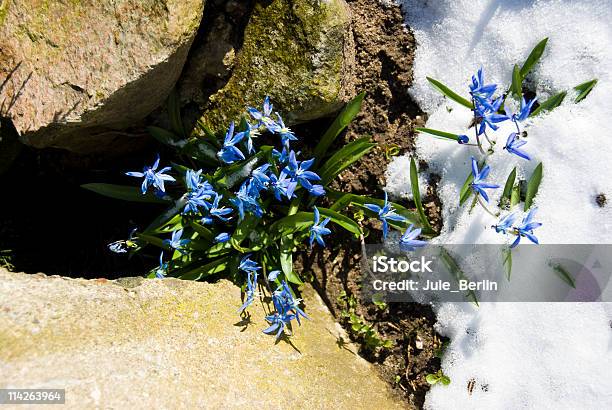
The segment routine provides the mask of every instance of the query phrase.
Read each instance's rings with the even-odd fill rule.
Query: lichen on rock
[[[246,112],[243,107],[259,105],[265,96],[269,95],[277,110],[281,110],[287,123],[292,124],[327,116],[338,110],[354,92],[351,88],[350,75],[354,59],[349,10],[344,0],[313,1],[309,0],[275,0],[271,2],[256,2],[244,35],[244,42],[237,54],[232,75],[226,85],[210,97],[201,120],[212,129],[223,129],[229,121],[237,119]]]
[[[389,386],[378,377],[373,366],[354,353],[355,347],[350,343],[339,345],[347,337],[334,321],[326,307],[311,287],[306,287],[303,295],[311,320],[303,321],[299,332],[287,342],[283,340],[276,344],[273,337],[261,332],[267,325],[263,317],[266,311],[259,297],[251,307],[252,316],[240,318],[236,311],[240,301],[240,289],[224,279],[214,284],[171,279],[157,280],[86,280],[8,272],[0,268],[0,386],[42,386],[66,389],[66,408],[126,408],[135,409],[166,408],[309,408],[397,409],[406,407],[393,396]]]

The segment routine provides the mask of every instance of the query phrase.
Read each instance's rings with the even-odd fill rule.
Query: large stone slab
[[[305,292],[307,311],[312,318],[301,326],[289,343],[282,341],[275,345],[274,338],[262,333],[264,308],[259,301],[251,308],[251,322],[241,321],[236,312],[240,299],[240,289],[225,280],[214,284],[181,281],[173,279],[149,280],[134,278],[117,282],[98,280],[91,281],[15,273],[0,270],[0,388],[65,388],[67,408],[325,408],[382,409],[403,407],[391,395],[388,385],[378,378],[372,366],[354,353],[351,345],[340,347],[337,335],[346,339],[322,302],[310,287]]]
[[[127,136],[113,132],[136,124],[163,102],[179,77],[193,39],[201,21],[204,0],[91,0],[59,1],[37,0],[0,0],[0,84],[6,83],[0,93],[0,103],[13,121],[24,142],[37,147],[59,147],[78,152],[92,152],[116,149],[115,142],[129,143]]]
[[[214,129],[226,128],[231,120],[235,120],[245,113],[245,106],[260,106],[266,94],[270,96],[277,109],[285,115],[285,122],[289,124],[320,118],[335,113],[354,93],[351,82],[354,59],[354,48],[350,22],[350,11],[344,0],[274,0],[256,2],[249,21],[245,29],[243,44],[232,61],[233,71],[228,83],[208,100],[202,120],[205,124]],[[207,53],[196,53],[203,58],[207,58]]]

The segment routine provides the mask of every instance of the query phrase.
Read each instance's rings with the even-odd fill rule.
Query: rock
[[[230,121],[237,119],[244,114],[246,106],[260,106],[265,96],[269,95],[277,110],[283,113],[286,123],[293,124],[330,115],[339,109],[354,93],[351,84],[351,72],[354,61],[353,41],[350,26],[350,12],[344,0],[275,0],[256,3],[244,32],[244,41],[233,62],[234,67],[230,78],[226,85],[212,96],[204,107],[203,122],[213,129],[225,129]]]
[[[114,149],[118,134],[114,132],[136,124],[164,101],[180,75],[190,47],[200,23],[204,4],[204,0],[83,0],[79,1],[5,0],[0,3],[0,84],[7,83],[0,93],[0,103],[10,106],[8,112],[24,142],[35,147],[59,147],[82,153],[97,152],[110,148]]]
[[[306,287],[304,294],[310,321],[305,321],[288,343],[282,340],[274,345],[274,337],[261,333],[265,325],[263,305],[258,301],[250,308],[251,322],[241,321],[236,311],[240,303],[240,289],[226,280],[213,284],[182,281],[174,279],[154,280],[131,278],[118,281],[73,279],[16,273],[0,270],[0,388],[66,388],[66,407],[73,408],[329,408],[403,408],[402,403],[393,398],[388,385],[379,378],[372,366],[354,353],[351,345],[340,346],[336,335],[346,338],[312,288]]]

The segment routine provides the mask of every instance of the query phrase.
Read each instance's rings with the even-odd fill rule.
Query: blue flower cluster
[[[294,320],[301,326],[300,317],[309,318],[306,314],[300,307],[301,299],[295,298],[292,291],[286,281],[282,280],[280,284],[272,294],[272,300],[275,311],[265,317],[268,322],[271,325],[262,332],[269,334],[275,333],[277,341],[284,334],[287,328],[291,329],[291,321]],[[247,274],[247,279],[244,302],[238,311],[242,313],[253,303],[257,294],[257,287],[258,271],[262,269],[257,263],[250,259],[250,255],[246,255],[242,259],[238,268]],[[274,270],[269,273],[267,278],[268,284],[272,284],[277,281],[280,270]]]
[[[520,224],[516,225],[514,224],[519,215],[515,212],[509,214],[500,220],[497,225],[493,225],[492,228],[496,230],[497,233],[515,235],[516,237],[510,247],[513,248],[519,244],[522,237],[525,237],[535,244],[539,243],[538,238],[534,235],[533,230],[543,225],[537,222],[533,222],[533,218],[538,208],[532,208],[522,220]]]
[[[489,139],[486,132],[488,128],[495,131],[499,128],[497,124],[509,120],[514,123],[517,131],[510,133],[503,148],[508,152],[527,160],[532,158],[520,148],[527,143],[522,137],[524,135],[519,124],[527,120],[536,100],[535,98],[527,102],[524,97],[521,98],[520,109],[515,113],[510,113],[507,107],[504,107],[505,111],[503,114],[499,112],[505,100],[505,96],[493,97],[497,89],[497,84],[485,84],[483,69],[479,68],[477,75],[472,76],[472,81],[469,87],[472,99],[477,138],[482,135]],[[463,142],[460,138],[459,143]]]
[[[383,238],[387,238],[389,227],[389,221],[400,222],[405,222],[406,218],[396,213],[393,205],[389,203],[387,194],[385,191],[385,197],[383,206],[368,203],[364,204],[366,208],[377,215],[378,219],[382,222],[383,232]],[[400,239],[399,246],[402,251],[414,251],[416,248],[423,247],[427,244],[425,241],[415,239],[420,235],[422,230],[419,228],[414,230],[414,225],[410,224]]]
[[[241,131],[237,133],[235,122],[231,122],[216,156],[221,164],[229,165],[243,161],[248,172],[235,192],[228,192],[203,170],[186,169],[183,176],[184,190],[177,203],[183,218],[215,228],[214,243],[223,243],[232,240],[232,233],[222,232],[235,216],[240,223],[248,213],[261,219],[266,212],[269,197],[281,202],[297,198],[297,190],[302,189],[314,198],[325,195],[325,189],[320,183],[321,177],[311,170],[316,159],[299,160],[299,152],[292,150],[291,143],[298,140],[293,131],[286,126],[280,114],[275,111],[267,96],[261,110],[251,107],[247,107],[252,121],[244,121]],[[289,285],[284,281],[276,281],[280,271],[271,271],[266,281],[281,283],[272,296],[276,312],[266,318],[271,324],[266,333],[276,332],[277,340],[295,318],[299,324],[301,317],[308,317],[299,307],[300,299],[295,299]],[[159,154],[153,165],[145,167],[142,172],[126,172],[128,176],[143,178],[141,191],[144,195],[152,186],[157,196],[169,198],[164,182],[176,182],[175,178],[167,174],[171,167],[159,168]],[[244,302],[238,312],[244,312],[256,299],[258,284],[258,273],[262,268],[247,255],[240,261],[239,270],[247,274]],[[254,141],[262,131],[267,131],[280,137],[280,149],[273,149],[266,163],[250,165],[249,161],[262,159],[251,155],[256,153]],[[190,255],[193,246],[191,238],[183,238],[183,229],[176,229],[169,238],[162,241],[163,249],[183,255]],[[332,233],[326,226],[330,218],[321,221],[318,208],[314,206],[314,219],[310,231],[310,247],[315,241],[325,247],[323,236]],[[164,250],[159,257],[159,267],[154,270],[156,278],[164,278],[169,272],[169,263],[164,261]],[[110,250],[127,251],[123,243],[114,243]]]

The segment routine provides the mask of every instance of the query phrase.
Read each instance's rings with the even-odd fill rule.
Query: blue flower
[[[492,130],[497,130],[499,127],[495,124],[505,121],[509,119],[507,115],[498,114],[497,112],[501,105],[503,101],[502,96],[496,100],[486,105],[486,106],[477,102],[476,102],[474,110],[475,115],[478,122],[480,124],[478,130],[478,135],[484,134],[488,125]]]
[[[210,215],[214,216],[221,220],[225,222],[229,221],[232,217],[225,217],[231,213],[232,213],[232,209],[223,206],[219,207],[219,203],[223,196],[221,195],[216,195],[212,205],[210,207],[209,211]]]
[[[294,196],[293,193],[297,186],[297,182],[290,179],[284,171],[281,171],[278,177],[274,174],[270,174],[270,183],[269,185],[273,192],[275,197],[278,201],[282,200],[281,196],[286,196],[289,200]]]
[[[288,175],[294,180],[298,182],[301,186],[310,191],[313,185],[310,181],[319,181],[321,180],[320,176],[313,172],[308,169],[313,165],[315,160],[314,158],[306,161],[297,162],[296,158],[296,154],[293,150],[289,154],[289,161],[287,166],[285,167],[284,172]]]
[[[380,206],[373,204],[365,204],[364,206],[371,211],[377,213],[378,217],[382,222],[383,232],[383,238],[386,238],[388,233],[388,220],[400,222],[405,221],[404,217],[395,213],[395,210],[392,205],[388,203],[388,196],[385,191],[385,197],[384,206],[381,208]]]
[[[185,182],[187,189],[192,190],[197,190],[200,186],[202,182],[201,172],[202,173],[203,172],[201,169],[196,172],[196,171],[189,169],[186,171],[185,178]]]
[[[160,158],[157,154],[156,160],[152,166],[145,166],[142,172],[126,172],[126,175],[134,177],[142,178],[144,177],[141,187],[142,194],[145,194],[151,185],[158,190],[165,193],[164,181],[175,182],[175,178],[164,173],[171,169],[171,167],[165,167],[158,171],[156,170],[159,166]]]
[[[311,185],[311,186],[308,190],[308,191],[312,196],[316,196],[316,197],[325,195],[325,190],[323,186],[321,185]]]
[[[253,170],[251,174],[252,178],[252,183],[255,184],[258,190],[263,190],[267,189],[270,182],[270,178],[267,173],[271,165],[267,163]]]
[[[212,194],[207,192],[203,189],[197,189],[199,190],[187,192],[185,195],[186,204],[182,214],[193,213],[198,213],[200,208],[208,209],[210,207],[210,203],[206,200],[212,199]]]
[[[157,268],[155,272],[156,278],[161,279],[162,279],[166,276],[168,269],[168,263],[164,263],[163,258],[163,250],[160,254],[159,263],[160,263],[158,268]]]
[[[255,273],[262,268],[255,262],[250,259],[251,254],[246,254],[241,260],[239,265],[239,269],[245,272],[250,273]]]
[[[286,146],[284,146],[281,153],[275,149],[272,150],[272,153],[273,157],[277,159],[280,164],[286,164],[289,160],[289,154],[288,150]]]
[[[532,108],[537,99],[535,98],[530,101],[527,103],[524,97],[523,98],[522,96],[521,101],[520,111],[512,116],[512,120],[515,122],[521,122],[527,119],[528,118]]]
[[[490,184],[482,182],[486,179],[490,171],[490,166],[486,165],[480,172],[478,166],[476,159],[472,156],[472,169],[473,181],[470,185],[471,188],[476,195],[481,195],[486,202],[489,203],[489,198],[487,194],[484,189],[496,189],[500,187],[498,185]]]
[[[226,134],[223,146],[221,150],[216,154],[225,164],[230,164],[236,161],[242,160],[246,159],[244,155],[235,145],[241,141],[245,134],[241,132],[234,135],[234,122],[232,122]]]
[[[525,237],[535,244],[539,244],[537,237],[533,234],[533,230],[543,225],[537,222],[531,222],[538,208],[532,208],[524,218],[519,226],[514,228],[512,233],[517,236],[514,242],[512,243],[511,248],[515,247],[520,243],[521,237]]]
[[[273,312],[275,313],[266,316],[266,320],[272,325],[266,329],[262,331],[265,333],[270,334],[276,331],[276,340],[278,341],[284,332],[285,328],[296,315],[292,314]]]
[[[521,140],[516,132],[512,132],[509,136],[507,140],[506,144],[503,149],[505,149],[509,152],[527,160],[530,160],[531,158],[528,154],[519,149],[528,142],[524,140]]]
[[[512,213],[511,213],[504,217],[499,221],[497,225],[493,225],[492,228],[494,228],[497,233],[501,233],[506,234],[510,228],[511,228],[515,221],[517,217],[518,216],[516,212]]]
[[[457,143],[458,142],[460,144],[467,144],[469,141],[469,137],[466,135],[458,135]]]
[[[326,226],[330,219],[331,218],[327,218],[320,223],[320,213],[317,207],[315,205],[314,210],[314,223],[310,230],[310,238],[309,240],[311,249],[315,239],[321,246],[325,247],[325,243],[322,236],[332,233]]]
[[[281,271],[279,270],[274,270],[270,272],[269,272],[268,276],[268,280],[271,282],[275,281],[277,278],[281,273]]]
[[[281,141],[283,146],[289,148],[290,141],[294,141],[298,140],[294,133],[286,126],[282,118],[279,113],[275,113],[277,117],[277,123],[278,127],[277,127],[276,131],[281,137]]]
[[[483,69],[481,67],[475,76],[472,76],[472,83],[469,87],[470,89],[470,93],[474,99],[482,103],[486,103],[491,99],[497,88],[497,84],[485,84],[484,77]]]
[[[212,217],[208,216],[205,216],[201,218],[200,222],[204,225],[209,225],[213,224],[214,221]]]
[[[238,192],[235,193],[235,197],[230,199],[230,201],[237,209],[239,213],[239,220],[243,221],[245,212],[250,212],[259,218],[263,215],[263,211],[261,207],[256,198],[253,197],[249,191],[249,184],[246,180],[241,186]]]
[[[194,213],[198,213],[200,208],[209,209],[211,205],[208,201],[212,198],[213,195],[217,195],[212,185],[208,181],[202,180],[201,174],[202,170],[196,172],[192,170],[186,170],[185,181],[188,191],[184,196],[186,203],[183,213],[185,214],[190,212]]]
[[[244,135],[246,139],[247,149],[248,154],[253,154],[255,151],[253,144],[253,139],[259,136],[259,131],[258,129],[253,127],[250,123],[247,122],[247,127],[245,131],[244,130]]]
[[[223,243],[228,242],[231,238],[229,234],[227,233],[219,233],[214,239],[215,243]]]
[[[259,122],[258,126],[264,125],[269,131],[273,133],[277,132],[278,128],[278,124],[273,120],[271,116],[273,108],[273,104],[270,104],[269,95],[264,98],[263,109],[261,112],[253,107],[248,107],[247,109],[250,114],[253,118]]]
[[[243,304],[238,311],[239,313],[243,312],[246,308],[252,304],[257,294],[257,277],[258,275],[256,271],[252,270],[247,272],[247,287],[245,291],[245,300]]]
[[[172,233],[171,239],[165,239],[163,242],[164,245],[169,247],[175,250],[180,252],[182,254],[186,254],[185,246],[190,243],[190,239],[181,239],[183,232],[183,228]]]
[[[425,241],[415,239],[421,234],[421,229],[413,229],[412,223],[407,229],[400,239],[399,246],[402,251],[414,251],[418,247],[423,247],[428,243]]]
[[[302,300],[294,298],[291,290],[285,280],[283,280],[280,286],[272,293],[272,300],[277,312],[282,313],[293,313],[297,321],[301,326],[300,317],[310,319],[299,306],[299,305]]]

